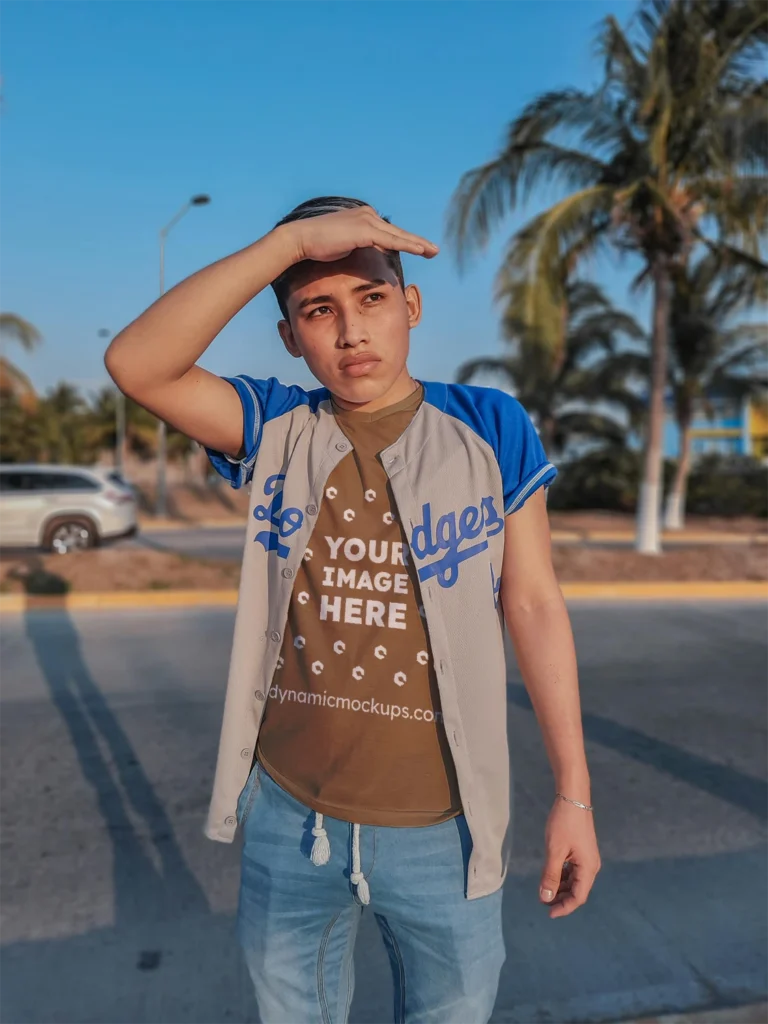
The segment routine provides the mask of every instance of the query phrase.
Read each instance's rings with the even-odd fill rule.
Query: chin
[[[383,396],[391,388],[393,381],[373,378],[370,374],[364,377],[355,379],[344,378],[336,383],[335,387],[329,389],[341,398],[350,402],[361,403],[375,400]]]

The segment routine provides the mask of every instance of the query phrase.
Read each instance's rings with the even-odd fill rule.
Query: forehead
[[[399,282],[384,253],[374,248],[356,249],[350,255],[341,260],[330,262],[305,261],[297,265],[291,277],[289,298],[296,302],[315,294],[335,295],[354,288],[362,284],[382,279],[396,287]]]

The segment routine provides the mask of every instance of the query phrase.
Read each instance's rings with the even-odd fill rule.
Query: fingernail
[[[542,888],[540,892],[542,899],[546,901],[550,901],[553,899],[554,895],[553,891],[548,889]]]

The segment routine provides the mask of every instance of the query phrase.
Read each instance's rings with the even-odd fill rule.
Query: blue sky
[[[462,173],[495,155],[509,120],[538,92],[566,85],[590,87],[600,76],[592,45],[596,26],[609,12],[626,21],[635,4],[606,0],[512,0],[508,2],[296,2],[112,0],[104,2],[6,0],[3,5],[2,68],[3,76],[0,283],[2,308],[32,320],[44,334],[44,345],[32,355],[12,354],[40,390],[67,378],[90,392],[106,382],[99,329],[120,330],[156,298],[158,285],[158,231],[192,193],[208,192],[212,205],[191,211],[169,236],[166,260],[167,286],[262,236],[290,208],[313,195],[333,193],[363,197],[403,227],[443,243],[446,207]],[[411,372],[424,379],[451,379],[463,359],[501,350],[491,288],[503,243],[520,220],[511,217],[486,254],[461,276],[447,247],[432,263],[407,258],[406,275],[424,289],[425,317],[412,339]],[[309,372],[285,354],[274,327],[278,312],[270,291],[257,297],[220,335],[202,361],[213,372],[276,376],[288,382],[311,384]],[[592,273],[622,302],[625,274],[599,265]]]

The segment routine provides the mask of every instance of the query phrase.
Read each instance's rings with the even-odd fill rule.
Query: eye
[[[383,293],[377,293],[369,293],[366,298],[368,300],[383,300],[385,296]]]
[[[326,306],[320,306],[310,311],[307,318],[314,318],[316,314],[322,314],[327,312],[331,312],[330,307]]]

